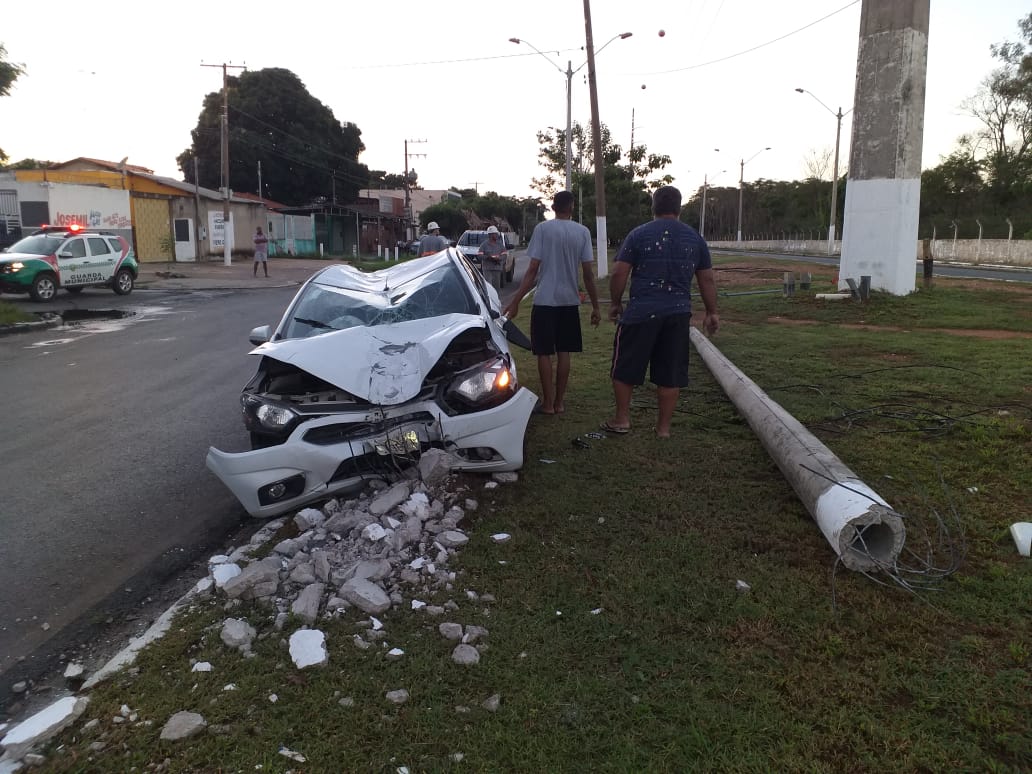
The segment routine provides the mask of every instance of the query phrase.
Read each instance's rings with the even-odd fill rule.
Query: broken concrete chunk
[[[280,561],[278,557],[270,556],[248,565],[237,575],[226,582],[223,589],[230,599],[252,599],[266,594],[256,592],[255,586],[260,587],[259,591],[265,591],[269,584],[278,584],[280,567]]]
[[[249,648],[251,643],[256,635],[256,631],[250,624],[243,620],[231,618],[225,621],[221,633],[221,639],[228,647],[235,648]]]
[[[463,635],[463,628],[461,624],[452,622],[442,622],[438,627],[440,634],[446,639],[454,641],[457,641],[461,639]]]
[[[397,507],[408,498],[411,490],[409,482],[400,482],[374,497],[368,507],[368,512],[378,517],[383,515]]]
[[[418,465],[420,479],[425,483],[432,486],[440,482],[450,474],[454,459],[451,454],[440,449],[430,449],[421,455]]]
[[[469,542],[469,538],[463,533],[457,530],[449,530],[438,534],[437,539],[445,548],[457,548],[463,546]]]
[[[505,471],[501,472],[496,472],[492,474],[492,479],[499,483],[513,483],[517,482],[519,478],[518,473],[511,471]]]
[[[480,655],[476,648],[467,644],[459,644],[454,649],[452,653],[452,659],[456,664],[465,665],[474,665],[479,663]]]
[[[350,603],[366,612],[372,614],[379,614],[390,608],[391,602],[387,594],[377,585],[365,579],[351,579],[340,588],[340,595]]]
[[[241,569],[238,564],[226,562],[214,565],[211,570],[216,588],[222,589],[229,580],[241,574]]]
[[[320,666],[327,663],[328,657],[325,645],[325,635],[322,631],[309,629],[295,631],[290,637],[289,652],[296,667],[302,669],[312,666]]]
[[[402,704],[408,701],[410,697],[409,692],[404,689],[399,689],[386,692],[386,699],[395,704]]]
[[[291,612],[307,623],[312,625],[318,615],[323,594],[325,590],[325,583],[309,583],[302,591],[291,607]]]
[[[489,712],[497,712],[500,706],[501,698],[501,694],[494,694],[484,700],[481,706]]]
[[[195,736],[203,732],[208,724],[200,714],[187,711],[180,711],[171,716],[161,731],[160,739],[166,741],[177,741]]]

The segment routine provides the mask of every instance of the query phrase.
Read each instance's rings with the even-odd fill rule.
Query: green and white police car
[[[49,302],[55,297],[60,287],[72,293],[77,293],[86,287],[110,287],[116,294],[125,295],[132,291],[138,274],[138,264],[131,246],[123,237],[73,225],[66,227],[45,226],[15,243],[0,255],[0,293],[28,293],[36,302]]]

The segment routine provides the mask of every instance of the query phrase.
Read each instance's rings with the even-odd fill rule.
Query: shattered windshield
[[[312,281],[295,304],[290,318],[283,332],[283,338],[304,338],[335,330],[342,330],[358,326],[378,326],[457,313],[479,315],[480,311],[462,278],[453,265],[443,265],[403,283],[388,286],[377,292],[321,284]]]

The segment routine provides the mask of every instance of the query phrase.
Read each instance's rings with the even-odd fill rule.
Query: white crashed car
[[[206,465],[231,490],[250,514],[263,517],[282,514],[305,504],[361,487],[367,479],[394,475],[416,464],[421,453],[436,447],[452,453],[453,469],[487,472],[516,470],[522,466],[525,429],[538,397],[519,385],[507,338],[526,346],[525,336],[501,316],[498,295],[475,268],[453,248],[368,274],[346,265],[331,265],[311,277],[296,295],[275,330],[264,325],[251,331],[252,354],[260,357],[258,371],[242,390],[241,407],[253,450],[236,454],[209,448]]]

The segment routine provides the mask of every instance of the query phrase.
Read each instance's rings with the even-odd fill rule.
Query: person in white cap
[[[449,246],[449,241],[440,235],[440,226],[434,221],[430,221],[427,226],[427,234],[420,241],[420,255],[423,256],[433,255],[445,249]]]
[[[485,278],[496,290],[500,290],[502,286],[502,279],[507,255],[505,243],[501,238],[498,228],[493,225],[487,228],[487,237],[481,245],[478,252],[481,262],[481,269]]]

